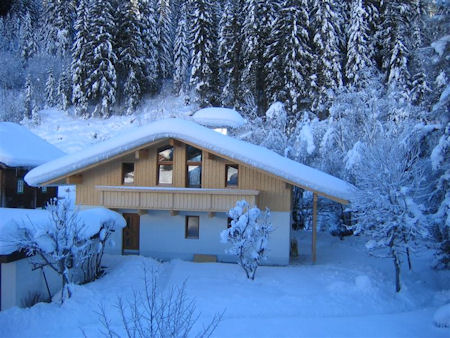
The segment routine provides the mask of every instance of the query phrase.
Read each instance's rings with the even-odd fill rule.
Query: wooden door
[[[139,253],[139,239],[140,221],[140,217],[138,214],[130,213],[124,213],[123,216],[126,221],[126,226],[123,230],[123,236],[122,243],[123,253]]]

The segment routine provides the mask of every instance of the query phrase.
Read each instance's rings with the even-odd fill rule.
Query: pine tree
[[[187,10],[185,2],[183,2],[180,11],[174,44],[174,57],[173,86],[173,90],[176,95],[180,95],[181,93],[186,91],[187,79],[187,75],[189,64],[188,30],[187,29]]]
[[[30,13],[28,11],[22,19],[20,34],[21,36],[20,42],[21,48],[21,55],[24,61],[27,62],[29,58],[33,57],[38,51],[38,47],[35,38],[35,34],[32,26]]]
[[[421,104],[426,96],[427,94],[431,92],[431,90],[427,82],[426,74],[422,71],[421,71],[414,75],[412,79],[411,88],[411,94],[410,92],[411,101],[415,104]]]
[[[86,83],[88,69],[93,68],[90,64],[92,57],[91,52],[88,46],[89,34],[87,0],[80,0],[77,9],[77,16],[75,24],[75,30],[76,32],[75,39],[72,51],[72,62],[71,66],[72,80],[72,103],[74,103],[76,115],[87,117],[87,112],[88,104]]]
[[[351,9],[349,35],[347,46],[347,55],[345,68],[346,76],[348,83],[359,88],[364,87],[366,81],[370,76],[370,71],[373,66],[373,54],[370,47],[370,40],[368,36],[368,32],[369,28],[367,18],[368,20],[368,14],[363,4],[362,0],[353,0],[351,4]]]
[[[341,51],[339,47],[339,39],[340,29],[337,24],[338,20],[332,0],[313,0],[313,15],[315,19],[313,25],[314,61],[315,59],[314,68],[317,70],[316,77],[317,95],[315,99],[314,108],[323,114],[325,110],[325,105],[329,98],[329,90],[335,90],[341,87],[343,83],[342,78]]]
[[[24,106],[24,118],[31,119],[32,117],[33,105],[34,107],[33,100],[33,90],[31,81],[31,77],[28,75],[26,79],[25,87]]]
[[[279,100],[286,102],[286,108],[290,115],[294,115],[297,111],[302,99],[308,96],[309,88],[309,83],[310,65],[313,59],[310,46],[309,35],[309,21],[308,4],[306,0],[300,2],[293,0],[284,0],[273,24],[271,43],[266,53],[267,57],[267,91],[271,102]]]
[[[94,115],[98,115],[108,119],[111,113],[111,106],[115,103],[116,97],[117,82],[116,75],[117,57],[113,47],[116,26],[115,25],[113,15],[113,9],[109,1],[95,0],[94,4],[89,12],[89,38],[88,47],[92,52],[92,61],[88,63],[86,85],[88,97],[96,106]]]
[[[241,17],[242,9],[242,1],[238,0],[227,0],[221,21],[219,35],[219,49],[220,71],[223,84],[221,98],[222,105],[227,106],[237,106],[238,102],[240,81],[242,70],[242,65],[240,61],[241,57],[242,41],[241,37],[242,23]]]
[[[159,64],[158,41],[159,35],[157,27],[157,16],[156,5],[158,0],[141,0],[139,3],[139,8],[141,15],[141,32],[145,71],[145,82],[140,85],[145,88],[144,92],[148,92],[153,94],[158,92],[161,86]]]
[[[58,85],[57,92],[59,100],[59,104],[60,108],[64,111],[67,111],[71,101],[72,93],[72,87],[69,74],[68,75],[68,70],[64,70],[61,75]]]
[[[266,59],[263,52],[267,49],[269,42],[269,36],[271,33],[271,27],[273,19],[271,2],[266,0],[245,0],[244,11],[246,14],[242,31],[243,40],[242,45],[242,62],[244,66],[241,77],[241,86],[240,90],[242,103],[250,99],[254,101],[258,108],[258,113],[262,115],[266,107],[266,102],[264,96],[266,84],[266,75],[264,67]]]
[[[124,83],[123,90],[123,96],[126,100],[127,114],[131,114],[138,104],[143,94],[143,89],[140,84],[145,80],[145,66],[144,51],[141,35],[142,31],[139,8],[137,3],[133,0],[123,1],[120,7],[120,20],[117,39],[116,39],[118,55],[117,71],[121,79]]]
[[[213,105],[217,102],[218,83],[217,74],[217,62],[216,58],[217,52],[214,48],[214,43],[217,39],[214,35],[214,29],[213,6],[209,0],[200,0],[192,2],[191,25],[190,29],[192,40],[192,65],[190,83],[195,89],[198,101],[201,107]]]
[[[74,10],[72,1],[56,0],[43,0],[44,9],[45,41],[46,50],[51,54],[65,56],[68,52],[72,44],[73,28],[73,19],[72,14]]]
[[[159,13],[159,19],[158,23],[159,31],[159,58],[160,62],[161,76],[165,79],[172,75],[173,67],[173,51],[174,47],[173,40],[173,18],[171,8],[171,1],[167,0],[160,0]]]
[[[56,84],[52,69],[50,69],[48,73],[48,76],[45,88],[46,103],[48,107],[54,107],[56,104],[56,99],[55,94]]]

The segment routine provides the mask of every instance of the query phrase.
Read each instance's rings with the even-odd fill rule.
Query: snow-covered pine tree
[[[409,2],[404,2],[400,0],[395,0],[383,3],[382,7],[381,16],[382,23],[381,27],[382,33],[380,34],[381,40],[381,44],[383,48],[382,55],[382,67],[386,74],[386,81],[389,86],[400,90],[406,96],[408,90],[410,78],[408,67],[409,52],[407,35],[410,33],[407,18],[411,11],[411,7]]]
[[[116,52],[113,48],[113,43],[116,32],[116,27],[113,14],[114,10],[110,1],[95,0],[89,12],[89,29],[88,48],[92,51],[91,60],[88,64],[86,83],[86,88],[89,100],[96,105],[94,115],[101,116],[106,119],[110,116],[112,106],[115,102],[116,98],[117,81],[116,74],[117,59]]]
[[[32,104],[31,119],[33,124],[35,125],[39,125],[41,121],[41,119],[40,115],[38,111],[38,108],[34,102],[34,100]]]
[[[341,87],[343,83],[342,78],[342,62],[339,35],[341,30],[338,24],[338,20],[333,1],[329,0],[313,0],[312,11],[312,16],[314,19],[312,23],[313,28],[314,62],[313,66],[316,70],[315,77],[315,85],[318,91],[314,100],[313,108],[320,113],[320,117],[326,116],[326,105],[330,98],[330,93],[335,90]]]
[[[178,21],[174,43],[174,51],[173,74],[173,90],[176,95],[180,95],[184,92],[186,92],[187,80],[188,69],[189,65],[189,47],[188,36],[187,15],[187,11],[186,4],[183,0],[179,12]]]
[[[422,71],[421,71],[416,74],[412,77],[410,96],[412,102],[417,105],[422,103],[427,94],[431,92],[431,89],[428,84],[426,74]]]
[[[171,9],[171,0],[159,0],[159,18],[158,22],[159,32],[159,59],[160,65],[161,75],[164,79],[168,78],[172,75],[173,69],[173,53],[174,45],[173,41],[174,37],[174,30],[173,17]]]
[[[23,117],[29,119],[33,118],[32,117],[33,105],[33,91],[31,79],[30,75],[28,75],[26,79],[25,85],[24,102],[24,112]]]
[[[75,11],[73,6],[74,2],[61,0],[43,0],[44,10],[44,16],[45,46],[48,53],[55,55],[65,56],[69,51],[72,45],[73,29],[73,18],[72,13]]]
[[[57,94],[58,96],[59,106],[62,110],[67,112],[68,109],[70,105],[72,94],[72,87],[70,79],[70,77],[68,69],[64,69],[62,73],[61,74],[60,79],[58,83]]]
[[[92,69],[92,65],[90,65],[92,58],[91,52],[88,46],[89,36],[89,27],[88,22],[89,18],[88,11],[87,0],[80,0],[76,11],[75,32],[75,39],[72,51],[72,61],[71,65],[72,83],[72,102],[75,107],[75,115],[87,117],[87,112],[88,104],[86,82],[88,69]]]
[[[217,104],[218,89],[217,52],[214,48],[217,38],[214,34],[214,8],[210,0],[198,0],[191,3],[190,31],[192,43],[192,65],[190,83],[195,89],[198,101],[201,107]]]
[[[145,61],[144,60],[145,72],[145,82],[141,83],[141,87],[145,88],[144,92],[148,92],[153,94],[158,92],[161,86],[158,50],[158,41],[159,37],[157,21],[157,8],[158,0],[141,0],[139,3],[139,10],[141,14],[141,32],[143,53]]]
[[[300,1],[288,0],[284,0],[273,24],[271,38],[271,42],[266,54],[267,89],[270,103],[279,100],[285,102],[285,107],[289,115],[295,115],[299,108],[302,99],[308,95],[309,89],[309,81],[310,67],[313,58],[312,56],[309,38],[310,22],[309,23],[308,1],[304,0]]]
[[[49,107],[54,107],[56,104],[56,97],[55,93],[56,87],[56,83],[55,78],[53,74],[53,69],[48,70],[48,75],[46,83],[45,90],[46,105]]]
[[[223,106],[233,107],[238,105],[237,100],[239,96],[240,79],[243,66],[240,59],[241,55],[242,41],[241,37],[242,23],[242,0],[228,0],[225,5],[224,11],[221,20],[219,34],[219,54],[221,81],[222,85],[221,102]]]
[[[35,34],[34,30],[32,26],[31,17],[28,11],[24,16],[21,21],[20,36],[21,56],[26,63],[29,58],[33,57],[38,51],[38,46],[35,39]]]
[[[362,0],[353,0],[351,3],[350,25],[348,31],[347,54],[346,59],[345,72],[347,80],[349,84],[358,88],[363,88],[366,84],[366,80],[370,78],[373,65],[373,53],[371,49],[369,34],[368,14]]]
[[[242,71],[240,93],[240,101],[244,104],[249,101],[253,101],[258,108],[258,114],[263,115],[267,104],[264,93],[266,92],[266,74],[264,66],[266,62],[264,53],[270,42],[269,37],[271,33],[272,22],[274,18],[273,13],[273,7],[277,7],[278,1],[258,0],[245,0],[244,9],[245,17],[242,30],[242,55],[241,59],[244,67]]]
[[[121,3],[120,8],[120,17],[117,37],[115,40],[117,47],[118,58],[117,67],[117,72],[123,85],[123,97],[125,102],[127,114],[131,114],[135,109],[143,95],[143,89],[140,84],[144,82],[145,78],[145,67],[144,48],[142,42],[141,14],[137,2],[133,0],[126,0]]]

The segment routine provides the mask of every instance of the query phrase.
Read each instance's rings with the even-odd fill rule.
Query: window
[[[201,188],[201,180],[202,158],[202,150],[188,145],[186,147],[186,166],[187,170],[186,181],[186,186],[194,188]]]
[[[238,185],[238,165],[226,165],[226,179],[225,186],[228,187],[237,187]]]
[[[17,182],[17,193],[20,194],[24,193],[24,180],[22,179],[18,179]]]
[[[173,182],[173,146],[167,146],[162,148],[158,149],[158,184],[165,185],[171,185]]]
[[[134,182],[134,163],[122,163],[122,184],[133,184]]]
[[[185,234],[185,238],[190,239],[198,239],[199,237],[199,216],[186,216]]]
[[[42,194],[43,193],[47,193],[47,187],[45,186],[43,187],[41,187]]]

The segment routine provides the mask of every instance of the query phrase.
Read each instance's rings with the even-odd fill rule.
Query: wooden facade
[[[11,208],[20,208],[31,209],[45,207],[45,206],[49,200],[57,196],[57,188],[53,187],[48,187],[38,188],[32,187],[26,184],[24,177],[29,170],[25,168],[13,168],[4,166],[0,166],[0,207]]]
[[[230,161],[216,154],[211,154],[207,149],[202,149],[201,172],[201,189],[191,189],[187,188],[186,144],[176,140],[164,140],[129,152],[122,155],[75,173],[65,179],[67,183],[74,182],[77,186],[77,204],[84,205],[103,205],[107,207],[114,208],[169,210],[183,210],[221,212],[229,210],[237,200],[245,199],[252,204],[256,204],[261,208],[267,207],[274,211],[282,211],[289,212],[291,208],[291,186],[280,179],[244,164]],[[169,144],[174,146],[173,157],[173,181],[171,186],[157,184],[158,176],[158,170],[157,153],[159,148]],[[238,186],[230,188],[226,187],[226,164],[238,164]],[[134,163],[134,181],[130,184],[123,183],[123,163]],[[146,190],[145,187],[160,187],[161,189]]]

